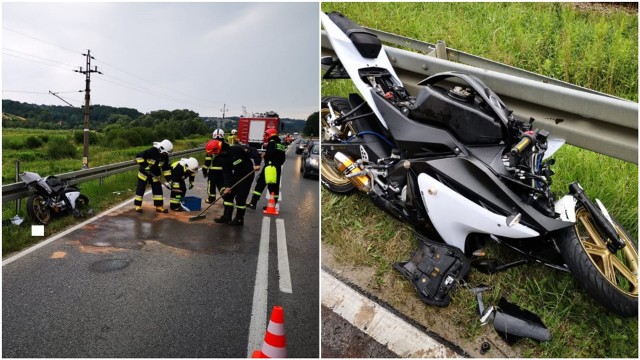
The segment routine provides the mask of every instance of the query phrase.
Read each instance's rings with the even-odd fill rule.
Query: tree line
[[[220,126],[227,132],[237,128],[238,117],[230,117],[223,120],[209,117],[202,117],[194,111],[185,109],[170,110],[158,110],[144,114],[135,109],[129,108],[119,108],[101,105],[92,105],[90,116],[90,129],[103,133],[108,141],[118,141],[123,145],[128,144],[137,147],[138,142],[149,143],[149,139],[166,138],[172,140],[180,139],[193,135],[207,135]],[[69,129],[83,129],[84,123],[82,109],[66,106],[30,104],[6,99],[2,99],[3,112],[2,127],[7,128]],[[285,124],[282,132],[306,132],[305,125],[312,134],[317,125],[309,127],[305,121],[284,118],[280,120]]]

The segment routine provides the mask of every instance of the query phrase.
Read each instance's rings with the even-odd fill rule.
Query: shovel
[[[189,221],[196,221],[202,219],[203,219],[207,216],[203,214],[210,209],[217,201],[223,197],[222,195],[219,197],[206,208],[199,214],[193,217],[189,217]],[[233,189],[236,186],[241,182],[251,175],[254,174],[254,170],[246,175],[241,179],[231,186],[229,189]]]

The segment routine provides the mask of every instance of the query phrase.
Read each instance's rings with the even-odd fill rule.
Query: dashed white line
[[[278,260],[279,282],[279,287],[281,292],[288,293],[292,293],[292,288],[288,255],[286,238],[284,222],[284,219],[276,219],[277,239]]]

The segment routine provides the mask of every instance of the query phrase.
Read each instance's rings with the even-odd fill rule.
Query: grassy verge
[[[445,40],[450,47],[628,99],[637,102],[637,15],[609,9],[605,12],[579,8],[574,4],[532,3],[322,3],[323,11],[340,11],[362,25],[430,42]],[[368,286],[376,295],[429,328],[437,326],[437,318],[450,323],[449,331],[472,343],[489,331],[477,321],[475,296],[461,289],[455,292],[452,305],[443,309],[427,306],[421,303],[410,284],[392,267],[393,263],[407,260],[416,247],[411,228],[393,219],[374,206],[364,194],[337,196],[323,189],[321,193],[322,219],[322,241],[334,248],[335,260],[340,263],[373,268],[374,276]],[[638,319],[623,319],[607,312],[580,289],[572,276],[537,265],[529,265],[489,276],[472,270],[468,279],[469,284],[491,284],[494,288],[485,295],[485,303],[495,303],[501,296],[541,316],[553,335],[552,341],[539,344],[526,339],[512,348],[521,357],[638,357]],[[637,239],[638,169],[635,165],[571,146],[564,146],[555,156],[556,160],[553,192],[566,193],[569,182],[579,180],[589,196],[600,198],[628,231]],[[322,95],[346,96],[354,90],[349,81],[322,81]],[[496,256],[514,256],[508,250],[495,247],[487,249]]]
[[[98,213],[135,195],[136,178],[137,170],[106,177],[103,181],[95,180],[79,184],[82,193],[90,199],[89,207],[94,213]],[[15,182],[15,159],[21,159],[21,171],[32,171],[44,176],[69,172],[79,170],[82,161],[78,159],[66,159],[54,160],[43,158],[32,159],[21,157],[20,152],[35,150],[3,150],[3,184]],[[26,214],[26,198],[21,201],[21,207],[18,214],[26,220],[19,226],[12,225],[9,220],[16,214],[16,201],[2,203],[2,251],[4,256],[11,252],[17,251],[38,242],[44,238],[31,236],[31,221]],[[123,149],[111,149],[92,145],[90,163],[93,167],[131,160],[141,151],[148,147],[142,147]],[[14,129],[3,129],[3,144],[7,144],[5,139],[22,139],[36,134],[40,135],[59,136],[62,131],[53,131]],[[67,216],[57,217],[45,227],[45,236],[48,237],[86,219]],[[206,142],[209,138],[204,137],[174,142],[174,151],[178,151],[195,148]],[[204,153],[195,156],[202,165],[204,159]]]

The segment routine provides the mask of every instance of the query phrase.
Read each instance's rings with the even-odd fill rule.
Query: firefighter
[[[212,140],[215,142],[210,146],[211,153],[221,158],[222,169],[224,180],[224,190],[222,191],[224,203],[224,214],[220,217],[213,220],[217,223],[225,223],[240,226],[244,224],[244,217],[246,209],[246,200],[251,188],[254,177],[252,173],[260,171],[261,158],[256,149],[243,145],[236,145],[232,146],[219,140]],[[234,201],[235,199],[236,215],[232,220],[234,207]]]
[[[237,141],[237,131],[238,130],[235,129],[231,130],[231,135],[228,136],[227,141],[229,145],[235,145]]]
[[[160,142],[154,142],[152,147],[138,154],[135,159],[139,166],[138,180],[136,190],[136,195],[134,199],[135,211],[141,213],[142,211],[142,201],[147,183],[151,184],[154,205],[157,212],[166,213],[169,211],[163,207],[163,195],[160,177],[164,175],[165,179],[171,175],[171,170],[168,157],[173,149],[173,144],[166,139]]]
[[[171,166],[171,183],[170,206],[171,211],[183,211],[181,203],[187,190],[187,187],[185,183],[185,179],[189,178],[189,190],[193,188],[193,182],[199,166],[198,162],[195,158],[192,157],[188,158],[183,158],[175,162]]]
[[[276,129],[267,129],[264,134],[265,140],[267,144],[265,152],[263,156],[265,165],[259,176],[254,189],[252,198],[247,207],[255,210],[259,200],[265,187],[268,187],[269,192],[274,194],[274,201],[278,202],[279,195],[281,168],[286,158],[286,147],[281,142]]]
[[[213,141],[216,140],[224,141],[224,131],[221,129],[216,129],[212,135],[213,139],[208,142],[205,147],[205,152],[206,152],[204,164],[202,170],[204,178],[207,179],[207,192],[208,196],[205,200],[206,203],[211,203],[215,201],[216,197],[216,188],[222,195],[222,190],[224,183],[220,159],[211,152],[211,146],[213,146]]]

